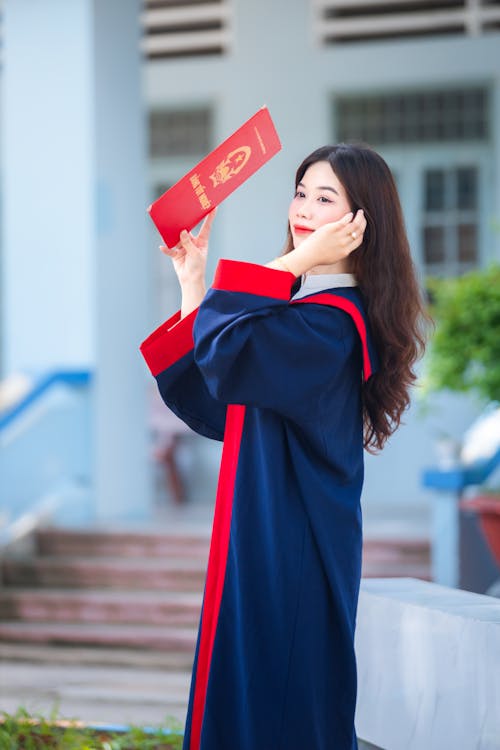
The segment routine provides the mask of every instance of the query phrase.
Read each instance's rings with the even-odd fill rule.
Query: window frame
[[[435,169],[447,170],[475,166],[478,171],[478,206],[477,210],[478,244],[477,268],[486,265],[494,256],[494,235],[491,221],[494,214],[494,171],[488,144],[460,144],[460,149],[454,143],[440,144],[432,145],[428,144],[416,146],[411,148],[387,147],[378,150],[387,162],[396,177],[410,244],[415,261],[423,277],[429,275],[452,276],[465,272],[457,264],[458,252],[452,261],[446,260],[440,269],[430,267],[424,262],[423,229],[427,212],[424,203],[424,178],[426,170]]]

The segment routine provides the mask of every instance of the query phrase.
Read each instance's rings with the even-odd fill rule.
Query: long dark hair
[[[365,144],[342,144],[321,147],[305,158],[297,170],[295,184],[297,188],[309,166],[319,161],[327,161],[344,187],[353,213],[363,208],[367,223],[362,245],[348,257],[362,296],[380,361],[380,368],[363,386],[364,447],[370,452],[375,453],[383,448],[386,439],[398,428],[403,413],[410,404],[409,389],[416,379],[414,364],[424,353],[428,327],[432,322],[428,314],[411,254],[396,186],[391,171],[382,157]],[[285,253],[294,248],[289,226]]]

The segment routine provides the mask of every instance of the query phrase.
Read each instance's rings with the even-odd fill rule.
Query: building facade
[[[386,158],[397,179],[412,250],[423,284],[427,274],[450,276],[500,260],[500,2],[491,0],[401,0],[152,0],[102,3],[82,0],[63,6],[55,0],[45,0],[40,14],[25,0],[6,0],[2,81],[3,195],[2,283],[4,291],[16,289],[1,308],[2,374],[24,367],[46,370],[66,364],[95,368],[108,389],[100,394],[97,420],[124,435],[123,408],[118,401],[111,411],[104,405],[113,388],[115,331],[129,331],[119,343],[122,370],[128,372],[126,351],[136,352],[140,339],[177,307],[180,298],[170,263],[158,250],[159,239],[139,203],[148,204],[261,106],[268,105],[284,149],[221,206],[214,226],[208,269],[210,278],[220,256],[262,263],[276,256],[283,246],[295,169],[305,155],[320,145],[345,140],[365,140]],[[63,301],[46,320],[72,315],[73,330],[66,347],[72,352],[65,364],[64,349],[45,344],[32,361],[21,353],[31,348],[18,301],[23,287],[31,290],[42,319],[62,281],[55,273],[45,274],[43,298],[38,296],[40,268],[18,262],[18,248],[29,240],[25,206],[38,200],[27,186],[37,166],[20,152],[13,156],[16,122],[28,109],[20,94],[31,85],[38,95],[44,84],[53,94],[32,97],[37,104],[36,130],[18,130],[26,140],[35,138],[37,152],[51,152],[54,164],[74,153],[73,176],[40,160],[48,196],[53,192],[62,208],[50,221],[69,238],[76,221],[66,220],[76,194],[65,204],[69,183],[83,204],[86,218],[78,217],[77,254],[64,257],[64,273],[72,282],[82,314],[75,314],[71,298]],[[458,438],[478,411],[479,405],[447,394],[423,401],[418,387],[403,425],[378,457],[366,455],[365,512],[385,508],[425,514],[432,499],[420,487],[420,470],[436,463],[433,442],[442,431]],[[220,447],[196,441],[194,448],[200,468],[190,485],[192,496],[213,496]],[[150,153],[144,154],[145,190],[137,189],[143,179],[137,147],[142,135],[135,113],[143,106]],[[131,442],[101,464],[111,471],[145,449]],[[9,66],[9,55],[24,55],[20,40],[40,55],[40,66]],[[134,379],[127,381],[126,402],[142,377],[141,393],[147,390],[148,376],[133,360]],[[113,429],[101,427],[100,446],[113,444]],[[51,130],[44,100],[64,127]],[[41,217],[36,227],[49,248],[51,235]],[[121,189],[134,210],[115,210]],[[120,276],[120,258],[133,259],[126,279]],[[109,494],[125,492],[126,471],[120,488],[101,482]],[[11,196],[21,166],[25,185]],[[69,134],[72,141],[62,156],[58,143]],[[132,246],[126,245],[129,226],[138,229]],[[114,260],[108,266],[101,251],[107,248]],[[133,172],[127,173],[127,159],[133,153]],[[144,457],[135,474],[148,471]],[[53,272],[59,258],[47,255]],[[40,40],[42,29],[48,31],[45,47]],[[135,495],[149,483],[135,483]],[[115,514],[120,514],[118,498],[113,499]]]
[[[150,191],[153,198],[182,174],[264,103],[270,108],[283,144],[283,151],[219,209],[210,255],[210,273],[220,256],[264,262],[278,254],[284,242],[288,201],[292,195],[294,171],[304,156],[321,144],[361,139],[376,148],[388,162],[397,180],[413,255],[423,284],[427,275],[451,276],[500,260],[500,2],[355,2],[344,0],[272,0],[226,0],[221,2],[178,4],[150,2],[144,14],[144,48],[150,59],[145,68],[145,87],[150,116]],[[420,487],[421,468],[436,463],[434,443],[443,432],[458,440],[480,406],[449,395],[423,399],[419,386],[405,421],[380,456],[366,456],[365,511],[386,505],[396,509],[424,508],[432,499]],[[156,290],[156,323],[177,305],[176,282],[165,259],[159,257]]]

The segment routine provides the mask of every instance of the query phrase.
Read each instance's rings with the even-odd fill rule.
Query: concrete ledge
[[[359,738],[384,750],[479,750],[500,750],[500,600],[411,578],[362,579],[357,619],[356,648],[358,671],[358,698],[356,714],[356,730]]]

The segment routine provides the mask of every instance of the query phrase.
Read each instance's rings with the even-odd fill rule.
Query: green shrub
[[[77,721],[66,721],[58,719],[56,711],[48,718],[38,715],[33,715],[21,707],[14,716],[3,712],[0,719],[0,750],[180,750],[182,746],[182,737],[179,731],[180,727],[176,720],[167,719],[165,725],[152,731],[137,727],[131,727],[125,732],[110,732],[83,726]]]
[[[428,287],[431,298],[430,312],[436,323],[436,330],[428,353],[427,389],[431,391],[445,389],[462,392],[472,391],[487,401],[500,401],[500,266],[492,265],[488,269],[471,272],[460,277],[448,279],[428,279]]]

